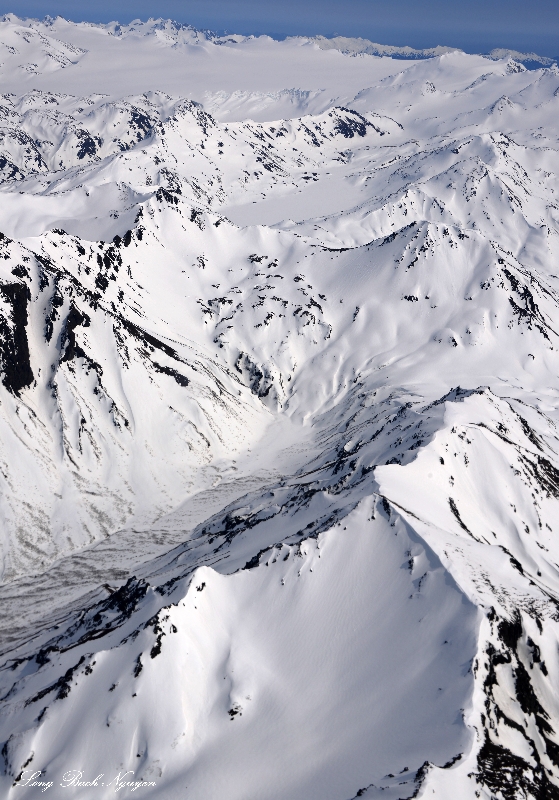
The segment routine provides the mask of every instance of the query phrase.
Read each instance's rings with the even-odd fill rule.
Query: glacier
[[[559,798],[559,261],[559,69],[552,59],[504,51],[478,56],[443,47],[424,52],[345,39],[220,35],[165,20],[102,25],[7,15],[0,20],[0,593],[0,788],[5,798],[146,796],[155,800],[401,800],[422,797],[454,800]]]

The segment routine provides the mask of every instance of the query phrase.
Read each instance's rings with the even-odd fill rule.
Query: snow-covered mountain
[[[365,798],[556,798],[559,794],[559,198],[559,68],[527,69],[508,53],[490,58],[449,50],[415,61],[325,47],[318,39],[218,36],[165,20],[109,25],[74,24],[60,18],[37,22],[7,16],[0,24],[2,97],[0,107],[0,479],[1,550],[0,783],[3,798],[69,797],[109,798],[117,791],[162,800],[351,800]]]
[[[321,49],[336,49],[343,53],[353,55],[365,54],[380,56],[388,56],[392,58],[418,60],[440,56],[452,52],[464,52],[457,48],[442,46],[422,49],[418,49],[407,46],[401,47],[376,43],[366,39],[338,36],[329,37],[317,36],[311,38],[310,41],[316,42]],[[557,57],[541,56],[533,52],[525,53],[510,49],[496,48],[483,55],[493,60],[500,60],[504,58],[512,58],[531,69],[538,69],[544,67],[548,67],[557,62]]]

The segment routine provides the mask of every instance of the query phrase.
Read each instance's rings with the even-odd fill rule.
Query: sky
[[[360,36],[383,44],[406,45],[419,48],[446,45],[460,47],[470,52],[485,52],[497,46],[536,52],[542,55],[559,56],[559,0],[92,0],[0,0],[0,13],[12,12],[20,16],[40,17],[60,15],[76,21],[107,22],[111,21],[128,22],[135,18],[164,17],[191,24],[198,27],[245,34],[265,33],[279,37],[290,35],[330,35]]]

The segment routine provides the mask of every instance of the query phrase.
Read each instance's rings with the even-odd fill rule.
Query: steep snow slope
[[[557,543],[559,484],[558,136],[559,71],[452,52],[413,63],[323,51],[314,43],[215,37],[167,22],[104,26],[6,19],[1,34],[42,52],[63,40],[78,50],[74,62],[30,76],[9,65],[0,124],[0,357],[2,632],[0,739],[3,796],[36,798],[80,777],[64,791],[74,797],[106,797],[135,788],[147,797],[342,800],[358,798],[555,798],[559,791],[559,547]],[[106,76],[120,46],[129,68],[107,91]],[[192,86],[166,94],[182,70],[191,70]]]

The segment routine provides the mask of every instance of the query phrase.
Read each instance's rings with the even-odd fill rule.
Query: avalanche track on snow
[[[0,787],[5,798],[76,797],[142,796],[159,800],[255,800],[550,799],[559,797],[559,136],[559,68],[531,55],[532,70],[505,53],[485,58],[443,48],[406,62],[360,40],[219,36],[159,19],[122,26],[18,19],[11,14],[0,21],[0,393]]]

